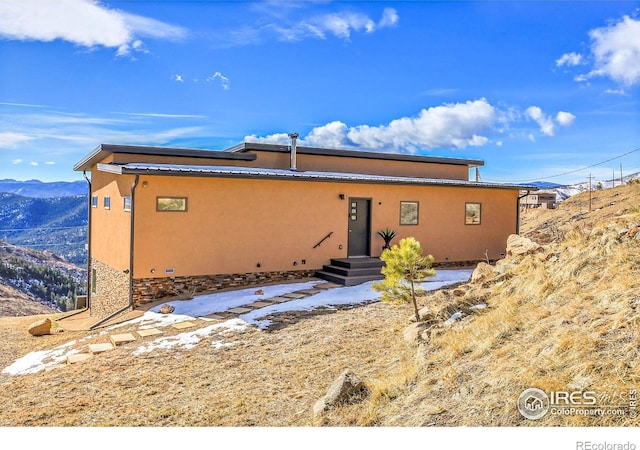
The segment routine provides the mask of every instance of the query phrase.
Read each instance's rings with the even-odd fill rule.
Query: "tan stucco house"
[[[90,189],[88,301],[92,316],[103,319],[165,296],[285,280],[315,275],[333,261],[378,259],[384,243],[376,232],[389,227],[398,232],[395,241],[413,235],[438,264],[498,259],[505,250],[507,236],[517,232],[520,186],[469,181],[469,170],[483,165],[484,161],[296,146],[295,135],[290,146],[246,143],[221,151],[114,145],[102,144],[75,165],[74,170],[83,172]]]

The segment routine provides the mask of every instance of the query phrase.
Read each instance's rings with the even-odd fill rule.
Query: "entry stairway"
[[[327,281],[345,286],[352,286],[373,280],[381,280],[385,278],[380,272],[385,263],[378,258],[362,257],[348,258],[331,259],[330,265],[324,265],[322,270],[316,272],[316,276]]]

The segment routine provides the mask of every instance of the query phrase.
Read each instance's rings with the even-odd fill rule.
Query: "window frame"
[[[98,195],[92,195],[91,200],[91,207],[94,208],[98,208],[99,199]]]
[[[399,216],[399,224],[402,226],[415,226],[419,225],[419,201],[400,201]],[[405,211],[404,214],[402,210],[411,207],[415,207],[415,218],[408,222],[405,217],[408,214],[413,212],[411,211]]]
[[[156,196],[156,212],[188,212],[188,197],[184,196]],[[160,204],[161,200],[184,200],[184,207],[179,209],[170,209],[160,208]]]
[[[104,196],[103,205],[104,209],[106,210],[110,210],[110,196]]]
[[[123,199],[123,211],[126,212],[130,212],[132,207],[131,196],[124,196]]]
[[[466,202],[465,205],[465,220],[464,218],[465,225],[481,225],[482,223],[482,203],[480,202]],[[478,221],[476,222],[472,221],[469,221],[470,216],[469,215],[469,211],[470,213],[469,206],[472,205],[477,205]]]

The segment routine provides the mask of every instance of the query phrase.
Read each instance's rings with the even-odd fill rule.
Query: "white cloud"
[[[399,18],[395,9],[391,8],[385,8],[381,18],[378,23],[365,14],[354,12],[343,12],[314,16],[287,27],[273,24],[266,27],[277,32],[283,40],[292,41],[297,41],[308,38],[315,38],[326,39],[328,35],[332,35],[338,38],[348,40],[354,32],[359,32],[372,33],[379,29],[396,26],[398,22]]]
[[[215,72],[214,74],[206,79],[206,81],[210,82],[219,79],[220,83],[224,90],[229,90],[230,88],[230,79],[219,72]]]
[[[383,12],[383,16],[382,17],[378,24],[379,28],[391,27],[396,26],[399,20],[399,17],[396,10],[392,8],[385,8]]]
[[[53,1],[31,0],[3,0],[0,4],[0,36],[8,39],[23,40],[33,40],[47,42],[59,39],[84,47],[91,48],[98,46],[117,49],[117,55],[126,55],[133,51],[145,51],[143,44],[136,36],[145,36],[160,39],[177,39],[186,36],[186,31],[181,28],[155,20],[110,9],[93,0],[59,0]]]
[[[22,163],[23,161],[24,160],[17,158],[19,159],[16,159],[12,160],[12,164],[17,165]]]
[[[556,132],[556,125],[563,126],[570,126],[575,120],[576,116],[571,113],[562,111],[558,112],[554,121],[553,117],[545,114],[539,106],[531,106],[525,110],[525,116],[534,121],[540,126],[540,131],[547,136],[554,136]]]
[[[177,74],[176,75],[175,74],[173,78],[176,82],[180,82],[183,83],[184,81],[182,75],[178,74]]]
[[[624,89],[607,89],[603,92],[606,94],[617,95],[626,95],[626,93]]]
[[[458,149],[470,146],[484,146],[491,140],[484,134],[492,133],[501,113],[484,99],[462,103],[449,104],[423,109],[416,117],[404,117],[393,120],[387,125],[374,126],[364,125],[349,127],[341,121],[334,121],[322,126],[312,129],[308,135],[300,140],[300,144],[313,146],[359,148],[386,151],[415,152],[419,149],[450,148]],[[285,134],[276,134],[265,137],[247,136],[246,141],[283,144],[290,141]]]
[[[526,116],[535,121],[540,127],[540,131],[544,134],[552,137],[555,133],[555,128],[553,120],[550,116],[544,114],[540,108],[536,106],[530,106],[525,112]]]
[[[34,139],[30,136],[25,134],[13,132],[0,132],[0,148],[12,148],[21,143]]]
[[[38,166],[38,162],[32,161],[29,163],[31,166]]]
[[[46,160],[45,165],[54,165],[57,164],[53,161],[47,161]]]
[[[594,77],[607,77],[618,83],[628,86],[640,84],[640,20],[636,20],[625,15],[620,21],[604,27],[591,30],[589,34],[592,41],[591,50],[594,61],[594,67],[592,71],[577,78],[578,82]]]
[[[571,113],[562,111],[561,111],[557,113],[556,118],[557,123],[561,126],[570,126],[575,120],[576,116]]]
[[[556,66],[560,67],[563,66],[576,66],[582,63],[582,55],[574,52],[573,52],[562,55],[562,57],[556,60]]]

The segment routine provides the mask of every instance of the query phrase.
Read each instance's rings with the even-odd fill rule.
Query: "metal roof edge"
[[[169,147],[139,146],[112,144],[101,144],[81,160],[73,166],[73,170],[77,171],[82,170],[89,170],[97,163],[109,155],[114,153],[129,154],[135,154],[159,156],[165,156],[186,157],[208,159],[221,159],[251,161],[256,160],[256,155],[251,154],[233,153],[217,150],[211,150],[176,148]]]
[[[427,185],[459,187],[472,187],[517,190],[537,190],[536,186],[527,186],[459,180],[362,174],[331,172],[295,171],[283,169],[271,169],[224,166],[188,166],[153,164],[128,163],[123,165],[105,164],[100,165],[99,169],[113,173],[124,174],[135,174],[200,177],[250,178],[307,181],[315,181],[384,184],[404,184]]]
[[[484,161],[460,158],[441,157],[378,152],[367,150],[341,149],[300,146],[296,146],[297,153],[313,155],[362,158],[386,160],[407,161],[426,163],[465,165],[472,167],[480,167],[484,166]],[[286,145],[244,142],[224,150],[225,152],[236,153],[244,153],[252,150],[257,151],[286,152],[290,152],[290,147]]]

